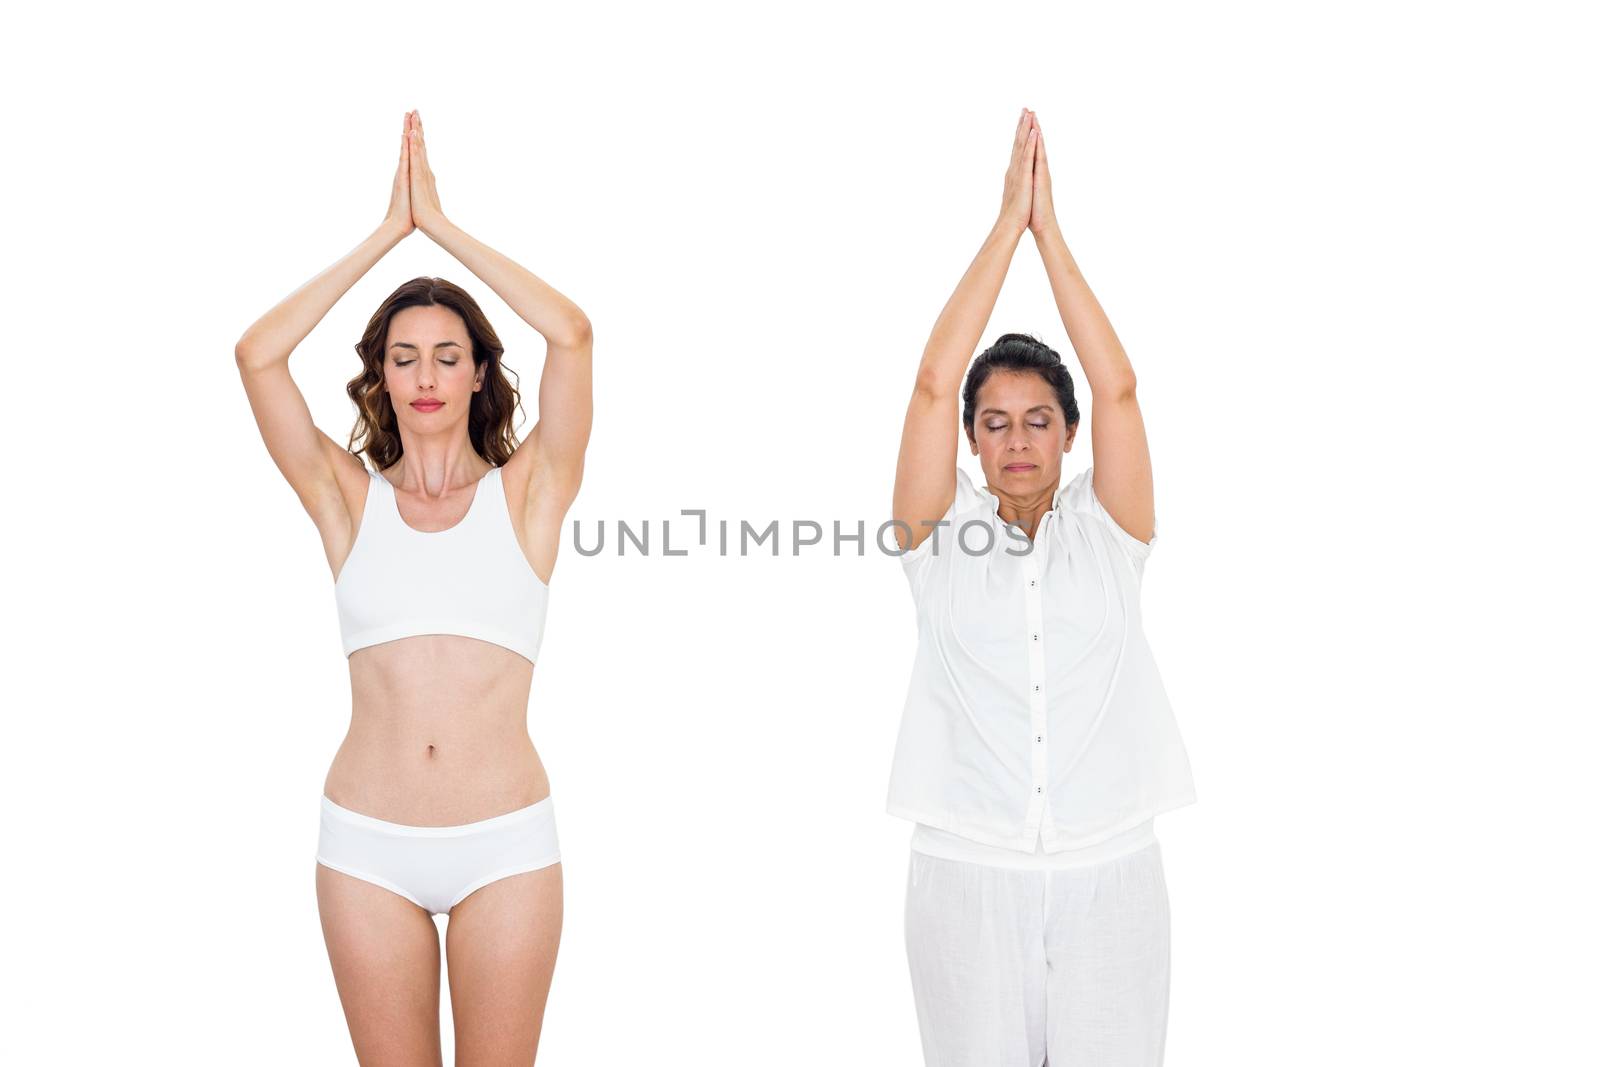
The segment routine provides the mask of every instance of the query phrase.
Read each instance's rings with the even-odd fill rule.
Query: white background
[[[904,403],[928,329],[992,223],[1019,108],[1041,116],[1064,234],[1135,365],[1156,473],[1161,539],[1144,579],[1146,629],[1190,750],[1200,803],[1158,819],[1174,919],[1168,1064],[1594,1063],[1595,899],[1594,461],[1596,240],[1593,39],[1572,6],[1386,3],[828,8],[373,5],[87,6],[11,21],[5,46],[6,576],[6,1061],[354,1064],[318,922],[312,881],[318,795],[350,710],[328,565],[315,530],[264,449],[233,365],[232,344],[259,314],[367,237],[386,210],[404,111],[420,108],[446,214],[571,296],[595,323],[596,426],[574,520],[662,520],[694,506],[731,521],[886,519]],[[530,705],[530,732],[551,773],[564,854],[567,912],[540,1063],[920,1064],[902,926],[908,825],[882,811],[915,634],[905,579],[890,556],[579,557],[568,526]],[[544,345],[484,284],[417,232],[366,275],[301,345],[290,366],[321,427],[347,440],[355,340],[380,298],[415,274],[440,274],[469,288],[502,334],[532,419]],[[1066,478],[1088,465],[1090,405],[1030,236],[1024,238],[985,338],[1028,330],[1068,355],[1086,405]]]

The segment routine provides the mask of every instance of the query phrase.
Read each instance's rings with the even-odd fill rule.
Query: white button
[[[1036,787],[1036,793],[1042,793],[1042,787]]]
[[[1039,637],[1038,633],[1034,633],[1031,638],[1035,641],[1038,641]]]

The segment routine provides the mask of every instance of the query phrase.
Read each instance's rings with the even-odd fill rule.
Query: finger
[[[1025,107],[1019,117],[1018,124],[1014,135],[1013,152],[1019,152],[1024,146],[1028,125],[1028,115],[1027,110]]]

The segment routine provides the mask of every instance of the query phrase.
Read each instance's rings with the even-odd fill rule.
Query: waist
[[[1135,826],[1089,846],[1044,852],[1042,839],[1036,841],[1034,853],[985,844],[921,823],[916,824],[911,840],[911,849],[922,854],[946,859],[1014,869],[1060,869],[1098,864],[1144,848],[1156,842],[1153,817]]]
[[[533,804],[550,793],[550,782],[542,761],[524,729],[453,737],[410,735],[403,732],[361,731],[352,726],[331,763],[323,787],[324,794],[345,808],[372,813],[394,822],[423,825],[463,823]]]
[[[536,802],[508,811],[464,822],[413,824],[398,823],[344,807],[324,794],[320,801],[324,820],[330,820],[393,836],[426,837],[462,837],[518,825],[536,823],[553,824],[553,800],[549,794]]]

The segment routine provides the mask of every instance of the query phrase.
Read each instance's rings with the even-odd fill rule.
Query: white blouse
[[[1155,542],[1143,543],[1117,525],[1092,491],[1092,466],[1059,487],[1033,541],[998,515],[999,498],[957,468],[956,498],[941,522],[917,548],[901,556],[917,610],[919,643],[894,755],[887,812],[972,840],[1029,853],[1087,847],[1196,800],[1188,757],[1142,627],[1139,598],[1144,564]]]

